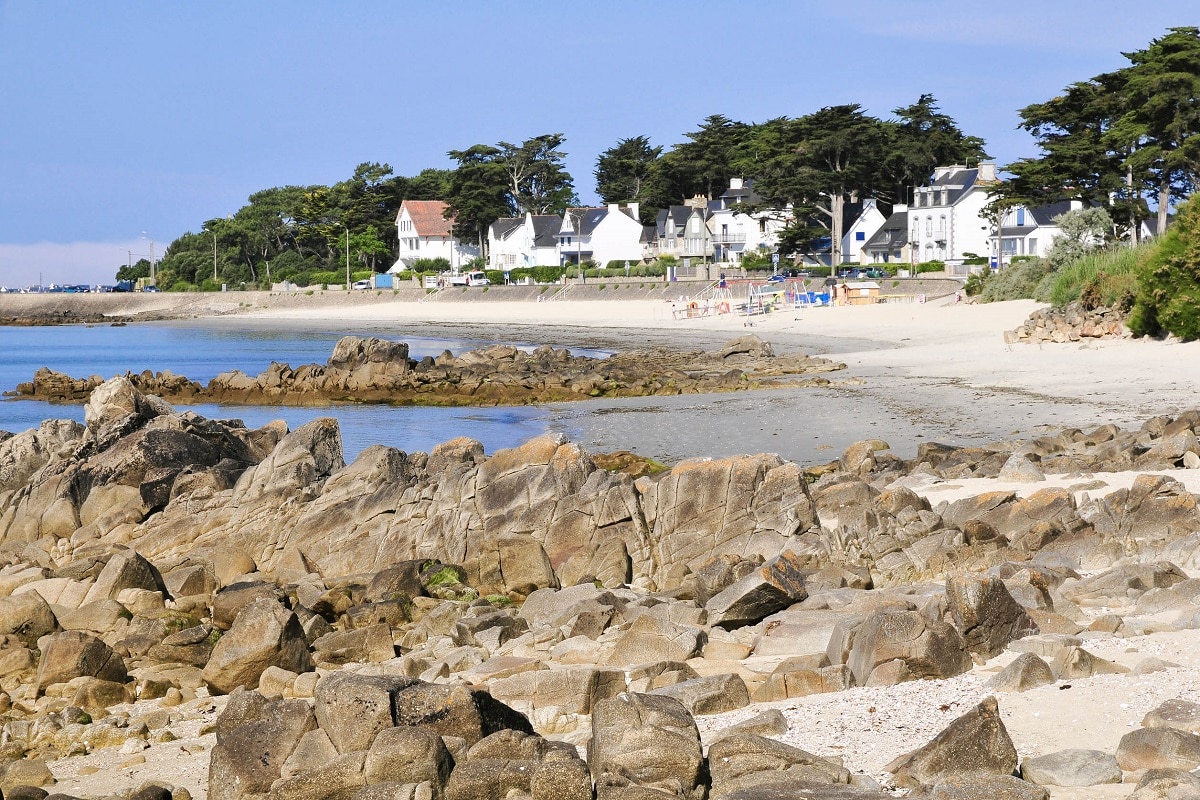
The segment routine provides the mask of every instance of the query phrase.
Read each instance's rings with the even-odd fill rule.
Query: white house
[[[754,192],[752,181],[745,181],[740,178],[732,178],[728,189],[718,198],[709,205],[708,226],[711,231],[714,260],[720,262],[739,262],[746,253],[758,250],[772,253],[778,244],[778,234],[791,219],[791,209],[771,210],[748,213],[734,210],[738,203],[761,203],[761,197]]]
[[[523,267],[546,266],[559,266],[558,236],[563,224],[563,218],[556,215],[533,215],[527,212],[524,217],[498,219],[489,228],[488,236],[489,264],[492,269],[507,270]]]
[[[1009,264],[1014,256],[1027,256],[1044,257],[1061,231],[1056,221],[1058,217],[1070,211],[1084,209],[1084,203],[1079,200],[1067,200],[1034,208],[1028,208],[1022,205],[1014,206],[1006,211],[1001,222],[1001,238],[1000,259],[997,260],[996,238],[994,232],[988,237],[988,253],[993,266]]]
[[[603,207],[569,208],[563,218],[562,225],[558,232],[558,255],[560,264],[591,260],[601,267],[613,261],[640,262],[643,256],[643,227],[638,218],[639,207],[636,202],[623,207],[614,203]]]
[[[853,263],[864,264],[870,261],[866,249],[867,244],[883,226],[887,219],[876,198],[867,198],[862,201],[859,213],[844,227],[841,252],[843,263]]]
[[[909,241],[908,206],[904,204],[895,204],[892,213],[872,236],[868,238],[863,247],[864,259],[859,263],[884,264],[899,264],[904,265],[912,263]]]
[[[982,163],[978,167],[952,166],[936,167],[930,185],[916,188],[908,210],[909,238],[913,263],[944,261],[949,272],[961,272],[961,266],[968,253],[985,256],[989,251],[989,236],[992,228],[983,210],[997,181],[994,163]]]
[[[396,217],[398,244],[398,258],[390,271],[394,273],[410,268],[417,259],[446,258],[453,270],[479,255],[479,248],[461,242],[452,233],[453,219],[447,219],[445,215],[447,204],[436,200],[404,200]]]

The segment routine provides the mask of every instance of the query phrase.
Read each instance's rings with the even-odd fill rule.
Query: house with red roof
[[[396,221],[398,244],[398,258],[390,271],[395,272],[410,268],[417,259],[445,258],[450,264],[452,269],[457,269],[480,254],[478,248],[460,241],[453,233],[454,217],[447,217],[447,203],[437,200],[404,200],[397,214]]]

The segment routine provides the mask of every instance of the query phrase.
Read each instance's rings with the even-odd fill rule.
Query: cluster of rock
[[[255,430],[183,414],[119,377],[92,390],[82,425],[57,420],[0,442],[0,790],[53,781],[44,762],[116,744],[132,751],[168,736],[174,709],[215,709],[209,696],[230,695],[216,724],[208,794],[215,798],[500,798],[637,800],[770,797],[790,786],[812,798],[890,797],[870,775],[780,742],[778,714],[703,743],[694,718],[785,698],[958,675],[1003,651],[1022,653],[990,686],[998,694],[1125,669],[1086,650],[1090,638],[1200,627],[1200,581],[1190,579],[1200,545],[1198,499],[1170,477],[1143,475],[1128,489],[1076,501],[1091,484],[1032,493],[994,492],[934,507],[907,485],[934,477],[1036,480],[1043,474],[1200,467],[1199,412],[1149,420],[1136,432],[1108,426],[976,449],[924,445],[913,460],[896,459],[881,440],[856,443],[835,463],[809,471],[771,455],[688,461],[651,478],[604,471],[580,448],[550,436],[486,457],[477,441],[452,440],[423,455],[374,446],[346,466],[335,421],[318,420],[290,432],[280,422]],[[888,783],[936,797],[1042,797],[1054,764],[1019,762],[993,700],[984,700],[931,742],[890,765]],[[1111,759],[1160,788],[1200,762],[1200,734],[1134,731]]]
[[[493,345],[454,356],[449,350],[434,358],[411,359],[405,343],[374,338],[342,337],[325,365],[311,364],[295,368],[276,362],[256,377],[233,370],[214,377],[207,386],[169,371],[129,373],[125,376],[139,391],[173,402],[269,405],[323,405],[346,402],[434,405],[514,405],[608,397],[669,395],[742,390],[772,386],[824,386],[830,382],[819,375],[844,368],[844,364],[802,354],[776,355],[769,344],[750,334],[736,339],[716,352],[680,352],[661,349],[624,352],[605,358],[572,355],[569,350],[543,346],[527,351],[508,345]],[[99,376],[76,378],[42,367],[29,382],[18,384],[15,394],[53,402],[83,402],[104,380]]]
[[[1076,300],[1062,307],[1039,309],[1032,314],[1021,327],[1004,333],[1005,343],[1040,343],[1044,342],[1063,343],[1100,339],[1130,338],[1132,334],[1125,324],[1125,317],[1118,309],[1107,307],[1088,309]]]

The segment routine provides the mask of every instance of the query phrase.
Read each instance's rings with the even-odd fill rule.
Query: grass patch
[[[1078,261],[1064,266],[1038,287],[1034,298],[1058,307],[1083,298],[1086,291],[1091,296],[1089,302],[1096,304],[1092,307],[1115,304],[1121,301],[1122,295],[1136,283],[1138,266],[1156,246],[1151,243],[1146,243],[1136,248],[1126,246],[1091,252]]]

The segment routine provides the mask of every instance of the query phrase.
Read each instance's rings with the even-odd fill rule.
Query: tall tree
[[[1200,176],[1200,82],[1200,30],[1195,27],[1175,27],[1165,36],[1152,42],[1147,49],[1124,54],[1132,63],[1125,71],[1124,94],[1126,111],[1114,127],[1114,133],[1125,141],[1138,143],[1128,159],[1132,171],[1146,170],[1155,176],[1157,185],[1158,231],[1165,231],[1170,201],[1188,196],[1193,191]]]
[[[560,132],[532,137],[519,145],[503,142],[498,143],[498,160],[503,166],[508,178],[508,188],[512,203],[520,215],[529,212],[534,214],[561,213],[575,200],[573,181],[563,164],[565,152],[559,149],[565,138]]]
[[[455,235],[468,241],[476,240],[482,253],[486,249],[486,230],[497,218],[513,215],[517,211],[509,192],[509,173],[501,159],[502,151],[495,147],[484,145],[475,145],[465,150],[450,150],[448,155],[458,163],[450,179],[446,199],[448,216],[455,218]]]
[[[648,137],[638,136],[619,140],[615,146],[605,151],[598,156],[594,173],[597,193],[605,203],[622,202],[642,202],[646,199],[649,180],[663,151],[661,146],[652,146]]]
[[[857,103],[828,107],[797,119],[777,119],[763,126],[750,147],[759,153],[755,156],[759,172],[756,188],[766,201],[778,207],[793,204],[795,221],[791,227],[808,229],[812,227],[811,214],[826,221],[831,239],[831,258],[834,265],[840,263],[845,205],[874,192],[881,182],[887,132],[881,120],[865,115]],[[785,243],[812,238],[807,232],[803,237],[785,236]]]
[[[1156,201],[1160,234],[1165,229],[1170,204],[1194,191],[1200,172],[1200,106],[1195,102],[1200,93],[1200,29],[1179,26],[1143,50],[1125,54],[1131,65],[1070,86],[1059,97],[1021,109],[1022,127],[1033,133],[1043,154],[1038,158],[1024,159],[1004,168],[1016,177],[1001,188],[1004,195],[1015,200],[1047,201],[1076,197],[1112,208],[1114,217],[1127,220],[1133,231],[1146,213],[1145,197]]]
[[[671,151],[661,157],[658,167],[659,186],[654,187],[661,200],[665,200],[667,205],[699,194],[710,199],[728,186],[730,178],[739,176],[742,170],[737,166],[753,127],[741,122],[736,122],[718,113],[705,118],[697,131],[686,134],[688,141],[675,146]]]
[[[913,187],[925,184],[937,166],[957,164],[970,165],[987,158],[983,139],[965,134],[951,117],[941,112],[934,96],[930,94],[922,94],[914,104],[892,110],[897,118],[891,128],[886,165],[890,187],[879,187],[886,195],[885,199],[895,202],[906,202]]]

